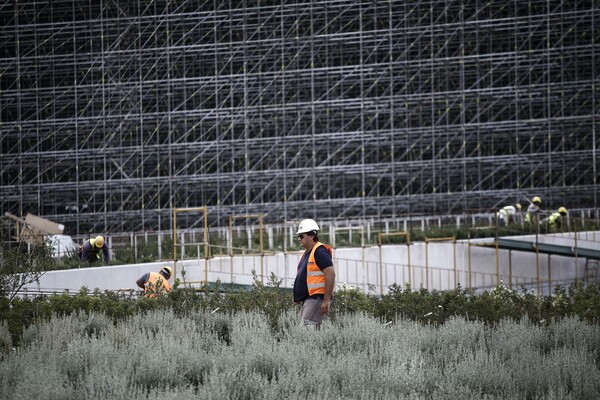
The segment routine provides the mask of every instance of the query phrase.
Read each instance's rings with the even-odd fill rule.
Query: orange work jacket
[[[316,294],[325,294],[325,276],[322,270],[316,265],[314,254],[318,247],[323,246],[332,254],[332,250],[330,246],[319,242],[317,242],[313,247],[309,256],[307,267],[307,284],[309,296],[312,296]]]
[[[146,297],[153,298],[160,294],[163,294],[171,290],[171,286],[167,279],[158,273],[154,272],[150,272],[148,280],[144,285],[145,286],[144,290]]]

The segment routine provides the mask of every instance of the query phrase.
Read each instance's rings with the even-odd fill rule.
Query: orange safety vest
[[[321,269],[316,264],[314,255],[317,248],[324,245],[331,255],[332,254],[332,250],[330,246],[319,242],[317,242],[312,249],[308,260],[307,269],[307,284],[309,295],[310,296],[317,294],[325,294],[325,276]]]
[[[169,282],[163,276],[158,273],[154,272],[150,272],[148,280],[144,285],[145,286],[144,290],[146,297],[151,298],[157,297],[159,294],[163,294],[171,290],[171,286]]]

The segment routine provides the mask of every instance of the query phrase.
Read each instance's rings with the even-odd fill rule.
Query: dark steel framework
[[[264,213],[266,222],[280,222],[306,218],[393,218],[408,215],[441,215],[489,209],[536,195],[542,196],[546,207],[598,207],[600,2],[587,0],[435,1],[324,0],[320,1],[176,0],[13,1],[0,4],[0,209],[20,215],[30,212],[64,223],[71,234],[171,229],[172,207],[209,206],[210,224],[226,226],[228,215]]]

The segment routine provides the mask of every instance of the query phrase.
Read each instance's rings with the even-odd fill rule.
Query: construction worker
[[[540,222],[540,224],[547,224],[548,228],[552,230],[560,230],[563,226],[564,219],[568,222],[566,219],[568,212],[564,206],[560,206],[557,211],[553,213],[545,219]]]
[[[531,201],[527,209],[524,221],[526,224],[530,224],[537,225],[539,220],[538,217],[540,210],[540,206],[542,202],[540,196],[534,196]]]
[[[153,298],[171,291],[171,286],[168,280],[169,280],[172,274],[172,270],[170,266],[164,266],[158,273],[154,272],[150,272],[143,275],[136,281],[136,284],[139,288],[144,289],[145,296],[149,298]]]
[[[293,289],[294,304],[302,304],[301,313],[301,323],[306,326],[312,326],[318,330],[325,315],[329,314],[331,301],[335,283],[335,272],[333,267],[332,250],[330,246],[319,242],[318,234],[319,228],[318,224],[312,219],[303,219],[300,224],[296,234],[301,246],[306,250],[300,259],[297,268],[297,273]]]
[[[498,224],[501,227],[509,225],[516,222],[517,211],[520,213],[521,209],[521,205],[517,203],[518,204],[506,206],[499,210],[496,215],[497,216]]]
[[[105,264],[109,262],[109,251],[107,246],[104,240],[103,236],[99,235],[92,239],[88,239],[81,248],[80,253],[80,259],[82,262],[86,262],[92,263],[96,261],[101,259],[100,251],[102,252]]]

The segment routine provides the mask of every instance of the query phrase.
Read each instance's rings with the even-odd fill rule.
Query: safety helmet
[[[559,207],[558,212],[559,213],[562,215],[566,215],[568,213],[566,208],[564,207]]]
[[[538,196],[534,196],[532,200],[532,203],[539,204],[543,203],[542,202],[540,197]]]
[[[522,207],[521,206],[518,202],[515,206],[516,208],[516,209],[520,211]]]
[[[160,272],[164,274],[167,278],[171,276],[172,274],[172,270],[170,266],[166,266],[162,268]]]
[[[305,219],[300,222],[297,233],[296,234],[306,233],[319,231],[320,229],[317,223],[312,219]]]
[[[94,239],[95,246],[98,248],[102,248],[104,243],[104,240],[103,236],[99,235]]]

